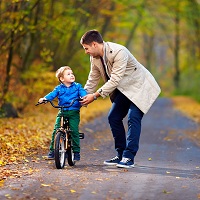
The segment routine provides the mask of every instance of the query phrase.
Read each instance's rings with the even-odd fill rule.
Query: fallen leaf
[[[52,186],[49,184],[41,184],[41,186],[48,187]]]
[[[16,158],[17,157],[14,156],[10,157],[10,160],[14,162],[15,160],[16,162]]]
[[[20,190],[20,188],[15,188],[13,187],[10,189],[15,190]]]
[[[103,181],[103,179],[98,178],[94,180],[100,181]]]
[[[6,143],[7,146],[12,148],[13,150],[14,148],[12,144],[8,142],[9,143]]]
[[[165,194],[169,194],[173,192],[169,192],[165,190],[163,190],[164,195]]]
[[[0,180],[0,187],[4,186],[4,180]]]
[[[0,166],[3,165],[3,162],[4,161],[0,160]]]
[[[75,193],[77,191],[72,189],[70,191],[71,193]]]
[[[165,137],[164,140],[167,141],[171,141],[173,140],[169,137]]]
[[[86,131],[92,133],[94,132],[92,129],[86,128],[85,129]]]
[[[152,158],[148,158],[149,161],[152,161]]]

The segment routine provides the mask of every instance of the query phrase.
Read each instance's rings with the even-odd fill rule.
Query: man
[[[95,30],[90,30],[83,35],[80,42],[84,49],[86,54],[90,54],[91,69],[85,87],[84,87],[88,93],[84,98],[81,105],[86,105],[97,99],[100,95],[104,98],[110,95],[112,102],[112,106],[108,115],[108,119],[114,139],[117,156],[109,160],[104,161],[104,164],[109,165],[116,165],[117,167],[128,168],[134,167],[134,158],[139,148],[139,143],[141,128],[141,121],[144,114],[146,114],[160,93],[160,88],[154,78],[148,70],[136,60],[136,59],[129,51],[126,47],[115,43],[108,42],[104,42],[100,33]],[[128,113],[128,130],[126,135],[125,130],[123,124],[123,120]],[[96,91],[99,81],[102,76],[105,84]]]

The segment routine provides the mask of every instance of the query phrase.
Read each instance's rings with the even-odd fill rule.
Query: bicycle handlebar
[[[74,103],[76,101],[80,101],[83,99],[79,98],[74,98],[76,99],[73,99],[69,105],[65,106],[58,106],[54,105],[52,101],[48,100],[42,100],[44,101],[40,103],[39,101],[37,104],[34,105],[37,106],[41,104],[44,104],[50,102],[51,105],[55,108],[59,108],[64,109],[62,108],[67,108],[71,107]]]

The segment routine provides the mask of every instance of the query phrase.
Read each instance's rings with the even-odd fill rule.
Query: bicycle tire
[[[65,148],[66,140],[65,135],[62,131],[58,131],[55,138],[55,164],[57,169],[61,169],[64,168],[65,164],[65,152],[66,152]]]
[[[68,163],[70,166],[74,166],[75,164],[73,152],[71,143],[71,139],[69,138],[65,139],[67,140],[67,150],[66,155],[67,153],[67,159]]]

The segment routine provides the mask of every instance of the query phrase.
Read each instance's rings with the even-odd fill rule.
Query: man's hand
[[[82,98],[84,100],[80,101],[81,105],[85,106],[94,101],[94,95],[93,94],[89,94],[87,95]]]

